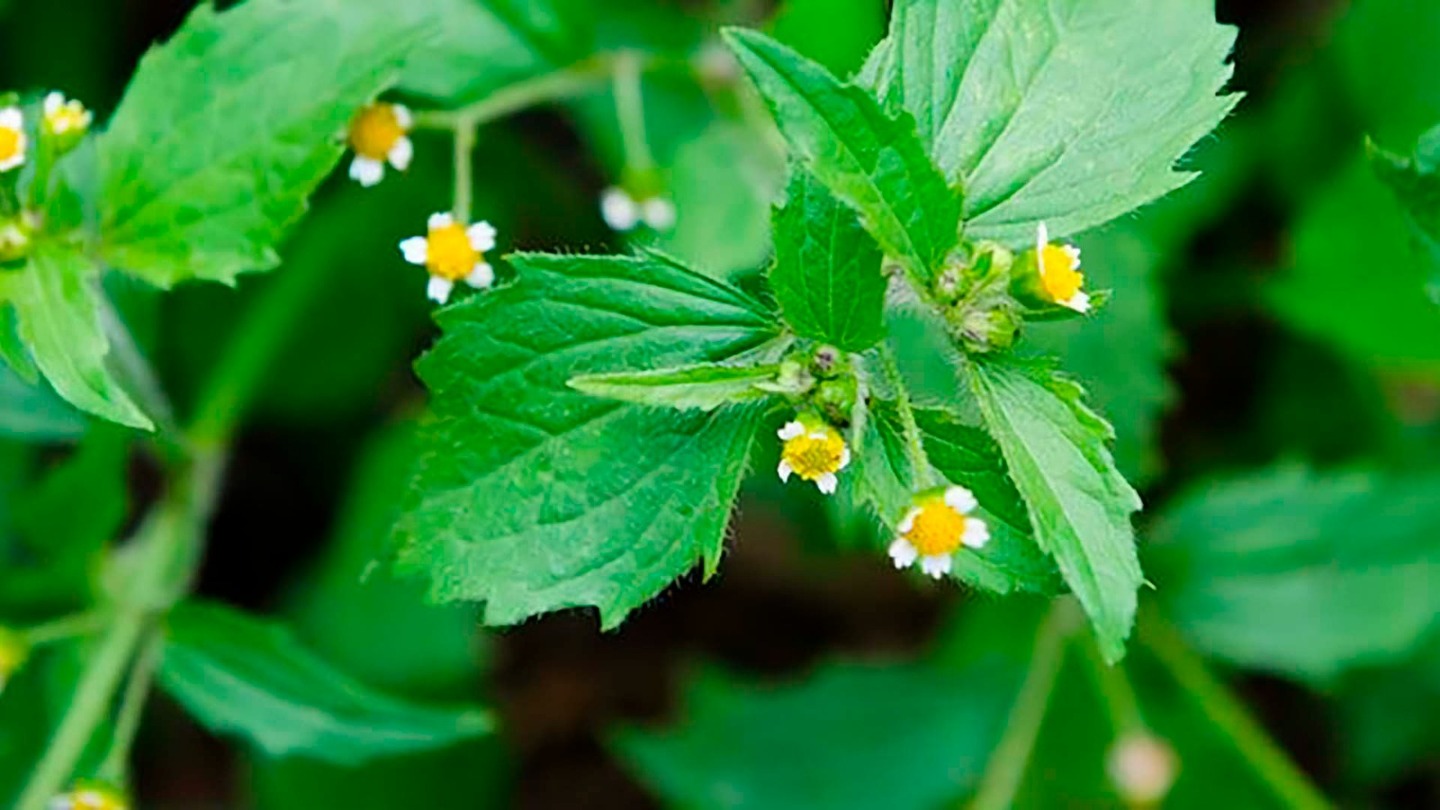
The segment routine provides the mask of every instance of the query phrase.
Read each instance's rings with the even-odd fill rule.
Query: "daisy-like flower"
[[[398,171],[406,171],[413,157],[413,145],[408,136],[413,124],[413,117],[407,108],[400,104],[376,103],[362,108],[351,121],[349,132],[349,143],[355,155],[349,170],[350,177],[366,187],[374,186],[384,177],[386,161]]]
[[[123,794],[106,785],[86,782],[77,784],[71,791],[53,798],[50,803],[49,810],[130,810],[130,802]]]
[[[467,226],[455,221],[452,215],[438,212],[429,218],[427,236],[407,238],[398,245],[406,261],[412,264],[424,266],[431,275],[427,292],[429,298],[441,304],[446,304],[456,282],[463,281],[473,288],[482,289],[492,286],[496,278],[493,269],[485,259],[484,253],[495,248],[497,230],[486,221]]]
[[[93,115],[80,101],[73,99],[67,100],[61,92],[52,92],[47,94],[43,102],[43,122],[45,132],[53,136],[61,136],[73,133],[83,135],[91,125]]]
[[[7,172],[20,166],[25,162],[28,140],[24,128],[23,114],[19,107],[10,106],[0,109],[0,172]]]
[[[951,572],[954,553],[963,546],[974,549],[982,548],[989,540],[989,530],[984,522],[971,514],[978,504],[973,494],[964,487],[950,486],[944,489],[920,495],[897,527],[899,535],[889,548],[889,554],[897,568],[907,568],[919,560],[924,573],[937,579]]]
[[[28,658],[29,652],[29,646],[23,638],[13,631],[0,626],[0,692],[3,692],[5,685],[13,674],[18,671]]]
[[[1037,227],[1036,262],[1040,284],[1045,293],[1054,303],[1081,313],[1087,313],[1090,308],[1090,296],[1082,290],[1085,276],[1080,272],[1081,256],[1078,246],[1050,243],[1046,226],[1043,222]]]
[[[615,186],[604,190],[601,200],[602,219],[615,231],[624,232],[632,231],[642,223],[656,231],[666,231],[675,226],[676,214],[674,205],[670,200],[658,195],[638,201],[622,187]]]
[[[839,431],[817,418],[809,415],[803,415],[780,428],[778,436],[783,442],[782,457],[778,467],[778,474],[782,481],[788,481],[792,474],[813,482],[822,493],[833,494],[838,486],[837,473],[850,464],[851,452]]]

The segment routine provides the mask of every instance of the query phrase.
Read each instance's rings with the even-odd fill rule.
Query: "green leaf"
[[[1318,474],[1300,467],[1280,467],[1197,486],[1168,510],[1154,531],[1153,547],[1159,590],[1171,619],[1206,653],[1237,663],[1314,681],[1327,681],[1348,668],[1394,660],[1406,656],[1426,633],[1434,629],[1440,610],[1440,594],[1433,586],[1433,573],[1440,564],[1440,505],[1435,498],[1440,476],[1395,477],[1367,471]]]
[[[1440,366],[1440,310],[1424,291],[1435,265],[1414,247],[1415,233],[1396,197],[1388,191],[1363,161],[1358,159],[1303,209],[1293,230],[1293,266],[1265,287],[1263,300],[1279,319],[1295,330],[1340,351],[1353,360],[1372,367],[1434,373]],[[1358,273],[1356,268],[1372,268],[1374,272]]]
[[[1440,6],[1425,0],[1362,0],[1349,4],[1336,19],[1334,28],[1333,61],[1337,71],[1314,71],[1324,77],[1328,106],[1335,106],[1336,90],[1344,91],[1345,106],[1354,109],[1362,120],[1362,131],[1371,133],[1382,143],[1409,143],[1440,119],[1440,97],[1429,78],[1440,73]]]
[[[401,569],[425,574],[435,598],[484,600],[486,622],[503,625],[564,607],[595,605],[608,629],[704,557],[708,574],[717,566],[729,511],[757,425],[759,409],[749,405],[706,412],[648,408],[585,396],[567,385],[577,375],[726,362],[775,338],[774,314],[733,288],[654,255],[639,258],[521,255],[511,257],[519,277],[515,283],[441,311],[438,319],[444,335],[417,368],[431,391],[436,419],[421,442],[425,452],[399,528]]]
[[[28,441],[50,441],[76,438],[85,431],[86,419],[55,394],[48,385],[28,383],[7,367],[0,365],[0,435]]]
[[[792,151],[836,197],[859,212],[861,222],[888,255],[899,262],[913,280],[927,285],[958,239],[960,200],[924,152],[908,116],[892,119],[864,89],[842,84],[822,67],[758,32],[728,28],[724,35],[767,103]]]
[[[950,181],[964,186],[966,235],[1019,246],[1033,242],[1036,222],[1047,221],[1052,235],[1074,234],[1115,218],[1173,190],[1194,177],[1172,169],[1189,148],[1216,127],[1237,102],[1239,95],[1217,96],[1232,74],[1227,59],[1235,40],[1235,28],[1216,24],[1212,0],[1157,0],[1138,6],[1131,0],[901,0],[895,4],[889,37],[862,74],[889,104],[913,114],[921,138]]]
[[[1417,260],[1428,272],[1428,280],[1432,297],[1440,290],[1440,127],[1436,127],[1421,137],[1412,155],[1407,157],[1390,153],[1370,143],[1369,153],[1372,167],[1381,180],[1387,184],[1405,208],[1409,220],[1415,229],[1414,247],[1418,255]]]
[[[395,81],[400,62],[420,40],[416,29],[341,0],[251,0],[224,13],[202,3],[169,42],[150,51],[143,59],[106,132],[99,139],[102,253],[106,260],[164,288],[192,277],[230,283],[242,272],[271,269],[279,262],[274,245],[305,210],[308,195],[328,176],[343,152],[341,137],[353,112]]]
[[[528,79],[566,67],[585,57],[594,47],[595,12],[588,0],[428,0],[425,4],[399,0],[386,4],[392,18],[407,22],[429,22],[439,34],[406,61],[399,88],[451,108],[476,100]]]
[[[886,335],[883,321],[887,280],[881,269],[883,254],[861,225],[854,211],[836,200],[818,180],[797,166],[788,189],[786,205],[776,210],[774,226],[775,262],[769,274],[770,285],[787,323],[801,336],[829,343],[845,351],[860,352],[876,344]]]
[[[733,366],[705,365],[641,372],[624,372],[579,376],[568,381],[571,387],[588,395],[638,404],[689,410],[711,411],[724,406],[762,400],[770,395],[756,385],[773,382],[780,370],[779,364],[757,366]]]
[[[1003,730],[1009,699],[1019,685],[1018,673],[992,663],[953,672],[931,665],[827,664],[803,682],[778,687],[744,682],[712,671],[690,684],[681,725],[658,733],[627,729],[613,738],[612,744],[623,760],[671,806],[756,810],[806,807],[825,810],[939,807],[972,789],[978,782],[991,749]]]
[[[1115,468],[1107,443],[1114,437],[1109,425],[1084,404],[1080,387],[1047,369],[1026,367],[1000,357],[966,363],[963,374],[976,398],[986,426],[1000,448],[1018,492],[1027,502],[1034,536],[1039,547],[1054,558],[1067,584],[1079,599],[1095,629],[1102,651],[1112,663],[1124,655],[1124,643],[1134,623],[1137,590],[1142,583],[1130,515],[1141,507],[1139,497]]]
[[[152,424],[106,367],[109,344],[105,334],[103,297],[98,285],[98,268],[78,250],[61,244],[43,242],[35,245],[28,264],[21,270],[0,271],[0,301],[12,305],[18,320],[17,332],[45,377],[58,393],[76,407],[106,419],[135,428],[150,429]]]
[[[159,673],[160,684],[206,726],[214,731],[243,735],[273,758],[299,755],[353,766],[372,758],[438,748],[490,732],[495,725],[489,713],[477,707],[442,709],[408,704],[370,690],[314,656],[282,628],[220,606],[193,603],[180,606],[170,613],[164,657]]]

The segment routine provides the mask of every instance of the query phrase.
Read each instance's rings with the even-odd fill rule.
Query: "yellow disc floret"
[[[921,556],[931,556],[951,554],[960,548],[968,518],[949,506],[942,495],[937,494],[924,499],[917,505],[918,512],[914,516],[908,531],[902,532],[902,536],[912,545]]]
[[[897,528],[898,536],[888,550],[897,568],[905,568],[920,560],[923,572],[936,578],[949,574],[953,565],[953,556],[961,547],[980,548],[989,540],[988,528],[984,521],[972,514],[977,505],[976,499],[969,490],[958,485],[919,494]]]
[[[1089,310],[1091,298],[1083,291],[1084,275],[1080,272],[1081,256],[1079,249],[1071,245],[1049,243],[1046,226],[1042,223],[1037,227],[1036,266],[1040,284],[1046,296],[1054,303],[1083,313]]]
[[[405,124],[405,116],[397,112],[396,104],[377,103],[362,108],[355,116],[350,124],[349,139],[353,151],[358,155],[372,160],[381,161],[385,160],[399,141],[407,135],[408,128]]]
[[[813,483],[824,493],[832,494],[838,486],[837,473],[848,465],[851,453],[840,432],[816,417],[804,415],[786,424],[777,434],[783,442],[781,461],[777,470],[783,482],[793,474]]]
[[[431,274],[452,281],[457,281],[466,277],[471,273],[479,257],[479,252],[474,248],[464,225],[453,221],[428,230],[426,266]]]

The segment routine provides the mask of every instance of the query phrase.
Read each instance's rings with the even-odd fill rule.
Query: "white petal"
[[[1043,248],[1049,243],[1048,230],[1046,223],[1040,222],[1037,227],[1037,239],[1036,244],[1037,254],[1043,255]]]
[[[1081,251],[1079,247],[1072,245],[1066,245],[1063,249],[1073,261],[1075,269],[1079,269],[1082,265],[1081,256]]]
[[[632,198],[622,189],[618,187],[611,187],[602,194],[601,203],[602,217],[609,227],[616,231],[625,232],[632,230],[636,227],[640,219],[640,210]]]
[[[939,579],[951,572],[952,566],[952,557],[949,555],[931,555],[922,558],[921,563],[922,571],[933,578]]]
[[[429,230],[436,230],[448,227],[454,223],[452,214],[445,212],[432,214],[427,221],[427,226]]]
[[[842,451],[838,469],[844,470],[850,463],[852,459],[851,449],[847,446],[842,449]]]
[[[68,794],[54,797],[49,803],[48,810],[73,810],[74,804],[72,797]]]
[[[0,162],[0,172],[5,172],[15,168],[23,164],[25,160],[25,152],[20,151],[10,158]]]
[[[495,279],[495,275],[492,267],[487,262],[478,262],[474,267],[472,271],[465,279],[467,284],[473,288],[480,289],[488,288],[493,285]]]
[[[976,507],[977,502],[973,494],[968,489],[958,486],[951,486],[946,489],[944,499],[947,505],[962,515],[967,514]]]
[[[432,276],[427,287],[427,297],[432,300],[443,305],[447,302],[453,287],[453,283],[447,279],[437,276]]]
[[[815,480],[816,485],[820,492],[827,494],[834,494],[838,487],[838,477],[833,473],[824,473]]]
[[[779,464],[777,470],[778,475],[782,482],[787,482],[793,473],[793,467],[788,461],[782,459]]]
[[[491,250],[495,247],[497,231],[491,224],[485,221],[481,221],[467,227],[467,235],[473,249],[483,253]]]
[[[1089,295],[1082,291],[1076,293],[1073,297],[1061,303],[1061,305],[1080,313],[1088,313],[1091,308],[1091,300]]]
[[[982,520],[972,517],[967,517],[961,540],[962,544],[967,547],[977,549],[981,548],[989,541],[990,536],[987,524]]]
[[[398,244],[406,262],[417,265],[425,265],[428,257],[428,240],[424,237],[409,237]]]
[[[387,159],[394,168],[401,171],[407,170],[413,158],[413,144],[408,137],[399,137],[387,155]]]
[[[396,122],[400,127],[407,132],[413,128],[413,116],[410,110],[406,106],[397,103],[390,106]]]
[[[643,202],[643,217],[647,225],[651,228],[658,231],[665,231],[671,229],[676,223],[676,212],[674,204],[668,199],[656,197]]]
[[[896,529],[902,534],[908,533],[913,527],[915,520],[922,511],[917,507],[912,507],[906,514]]]
[[[60,110],[64,106],[65,100],[63,94],[57,91],[52,91],[45,96],[43,103],[43,111],[46,116],[52,116]]]
[[[799,437],[805,433],[804,425],[798,421],[791,421],[784,425],[778,432],[778,437],[785,442]]]
[[[349,177],[365,187],[371,187],[380,182],[384,175],[384,164],[380,161],[356,155],[350,166]]]
[[[918,557],[918,552],[910,542],[903,538],[897,538],[889,547],[888,552],[897,569],[902,569],[913,564]]]
[[[0,128],[19,130],[23,129],[23,115],[20,108],[13,106],[0,109]]]

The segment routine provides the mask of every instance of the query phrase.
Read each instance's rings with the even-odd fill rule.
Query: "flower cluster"
[[[840,432],[816,416],[806,414],[784,425],[777,434],[783,443],[781,459],[778,466],[778,474],[782,481],[788,481],[792,474],[814,483],[821,493],[833,494],[838,486],[837,473],[850,464],[851,452]]]
[[[436,213],[429,218],[427,236],[409,238],[399,243],[401,252],[407,262],[425,267],[430,275],[427,293],[429,298],[441,304],[447,302],[456,282],[462,281],[475,289],[484,289],[494,285],[495,275],[484,254],[495,247],[496,231],[488,222],[479,222],[468,226],[457,221],[449,213]]]
[[[1089,311],[1091,304],[1089,295],[1083,291],[1084,277],[1079,271],[1081,266],[1081,257],[1079,248],[1072,245],[1050,243],[1046,224],[1042,223],[1038,226],[1035,253],[1035,262],[1039,283],[1049,301],[1082,314]]]
[[[897,526],[898,536],[889,547],[889,553],[897,569],[909,567],[918,560],[924,573],[937,579],[950,573],[953,565],[953,556],[962,547],[981,549],[990,539],[987,524],[972,514],[979,504],[969,489],[957,485],[920,494]]]

